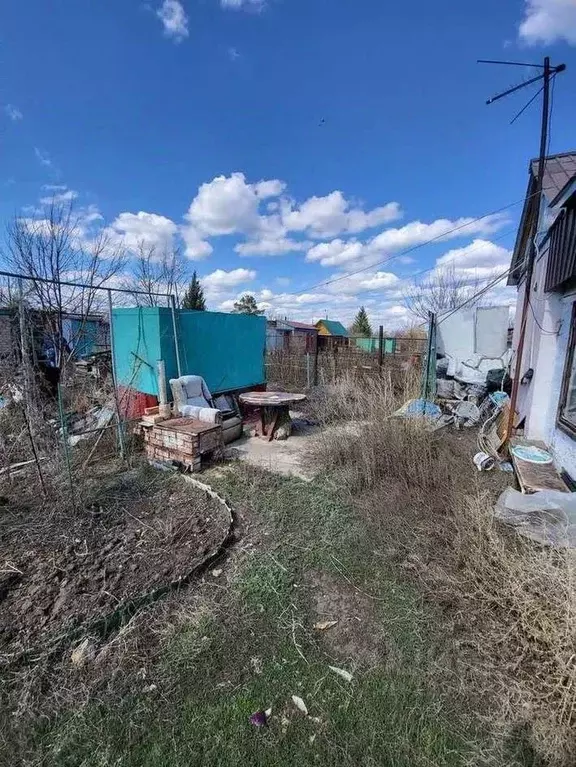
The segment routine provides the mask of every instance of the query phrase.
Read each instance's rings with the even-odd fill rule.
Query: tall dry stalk
[[[390,418],[390,414],[411,391],[399,392],[390,379],[358,381],[343,378],[312,403],[317,416],[326,427],[319,436],[312,457],[335,476],[372,531],[375,545],[397,550],[404,572],[414,574],[428,599],[442,611],[444,636],[456,666],[440,670],[440,685],[464,692],[481,706],[494,742],[471,765],[527,765],[526,759],[517,755],[522,748],[535,754],[531,763],[553,767],[572,767],[576,762],[576,552],[542,547],[523,539],[493,519],[494,493],[487,492],[487,486],[497,491],[507,482],[505,476],[477,476],[470,460],[475,447],[473,436],[444,430],[433,433],[414,422]]]

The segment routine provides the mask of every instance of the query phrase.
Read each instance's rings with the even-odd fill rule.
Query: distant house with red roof
[[[267,338],[266,347],[267,351],[292,350],[306,352],[315,352],[317,343],[318,331],[314,325],[288,320],[278,320],[267,320]]]

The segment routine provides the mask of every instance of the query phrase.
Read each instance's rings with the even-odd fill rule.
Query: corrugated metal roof
[[[320,320],[318,324],[321,322],[332,336],[342,336],[347,337],[348,335],[347,331],[343,324],[338,321],[326,320]]]
[[[285,325],[286,324],[296,329],[300,329],[309,331],[313,332],[317,332],[317,328],[313,325],[308,324],[300,322],[292,321],[285,321]]]
[[[566,186],[576,175],[576,152],[569,152],[560,154],[548,156],[545,166],[543,185],[543,189],[546,196],[552,203],[563,190]],[[532,175],[536,178],[538,171],[538,159],[532,159],[531,164]]]
[[[507,281],[507,285],[518,285],[523,272],[522,262],[524,255],[535,206],[534,196],[536,185],[536,178],[538,171],[538,158],[530,160],[529,167],[529,178],[527,192],[512,259],[511,270]],[[576,176],[576,151],[547,156],[543,184],[543,192],[549,206],[553,205],[561,194]]]

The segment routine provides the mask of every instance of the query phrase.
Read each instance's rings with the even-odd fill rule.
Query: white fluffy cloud
[[[43,205],[50,205],[52,204],[57,205],[69,203],[76,199],[79,193],[64,186],[54,185],[46,185],[44,188],[52,192],[51,194],[41,198],[39,202]]]
[[[208,182],[201,185],[196,196],[190,206],[187,217],[202,235],[224,235],[255,232],[258,228],[259,220],[258,208],[261,197],[270,197],[273,190],[281,186],[281,182],[277,180],[259,183],[254,185],[248,184],[243,173],[235,172],[228,177],[219,176]]]
[[[569,43],[576,44],[576,0],[526,0],[525,16],[519,28],[520,38],[530,44],[544,43],[549,44],[559,40],[564,40]]]
[[[155,13],[162,23],[165,36],[170,38],[177,43],[182,41],[189,35],[188,26],[188,18],[182,4],[179,0],[163,0],[162,4]]]
[[[192,260],[198,261],[208,257],[213,253],[213,247],[209,242],[202,238],[195,228],[190,226],[185,226],[180,228],[180,232],[185,245],[185,255]]]
[[[279,255],[308,249],[311,245],[304,240],[293,238],[290,234],[315,238],[335,236],[341,233],[356,233],[397,219],[401,214],[399,204],[394,202],[366,211],[348,201],[339,189],[323,197],[311,197],[300,205],[282,195],[286,187],[285,183],[277,179],[263,180],[253,184],[248,183],[243,173],[236,172],[228,176],[219,176],[201,185],[189,208],[186,218],[200,238],[227,235],[242,235],[247,240],[236,245],[235,250],[241,255]]]
[[[246,256],[250,255],[257,256],[274,256],[281,255],[292,252],[305,251],[311,243],[299,241],[279,235],[277,238],[271,237],[265,237],[258,239],[253,239],[235,246],[235,250],[239,255]]]
[[[466,246],[450,250],[436,261],[437,268],[442,269],[450,268],[456,275],[481,279],[488,278],[504,271],[510,266],[511,258],[511,251],[490,241],[480,239],[476,239]]]
[[[225,289],[236,287],[241,284],[251,281],[256,277],[256,271],[243,268],[239,268],[229,271],[218,269],[204,277],[201,278],[202,285],[207,289],[214,291],[219,291]]]
[[[326,267],[340,266],[346,268],[376,260],[384,255],[417,246],[434,239],[441,240],[495,232],[508,222],[502,215],[494,215],[478,220],[470,218],[460,218],[455,220],[439,219],[428,224],[417,221],[411,222],[403,227],[386,229],[365,243],[355,239],[345,241],[341,239],[336,239],[326,243],[320,243],[309,250],[306,257],[308,261],[317,262]]]
[[[438,219],[429,224],[418,221],[411,222],[402,228],[388,229],[375,237],[370,244],[373,249],[385,252],[403,250],[423,243],[433,239],[448,239],[458,237],[465,237],[477,234],[488,234],[496,231],[508,222],[507,218],[497,214],[477,220],[469,217],[462,217],[456,220]]]
[[[5,113],[11,120],[15,122],[23,119],[23,115],[21,111],[14,105],[10,104],[6,104],[4,108]]]
[[[385,292],[395,289],[399,285],[400,281],[399,277],[392,272],[377,271],[375,272],[363,272],[351,275],[337,274],[333,275],[331,280],[340,276],[344,279],[338,279],[325,286],[325,290],[331,293],[338,294],[353,294],[377,292],[381,295]]]
[[[177,226],[172,220],[161,215],[141,211],[136,214],[125,212],[121,213],[111,224],[110,232],[115,238],[120,239],[129,250],[136,251],[140,245],[150,248],[156,248],[160,251],[172,248],[174,244],[174,238],[178,230]]]
[[[312,197],[306,201],[299,207],[284,214],[283,221],[287,231],[305,231],[312,237],[318,238],[335,236],[340,233],[357,233],[372,227],[378,226],[399,218],[401,214],[399,203],[393,202],[366,212],[359,208],[354,208],[344,197],[341,191],[337,190],[323,197]]]

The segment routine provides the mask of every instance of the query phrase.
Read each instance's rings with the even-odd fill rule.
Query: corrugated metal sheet
[[[264,365],[265,361],[266,319],[255,315],[189,311],[181,310],[178,314],[180,329],[180,339],[183,374],[195,374],[203,377],[212,393],[222,392],[245,388],[264,383],[266,379]],[[168,344],[169,349],[173,349],[173,345]]]
[[[265,382],[264,359],[266,336],[266,318],[249,315],[179,310],[176,315],[180,343],[179,347],[183,374],[195,374],[203,377],[212,393],[251,387]],[[164,359],[168,378],[177,377],[176,356],[171,311],[163,306],[154,308],[114,309],[113,314],[115,348],[114,353],[119,384],[132,387],[142,392],[157,395],[156,362],[160,359]]]
[[[576,276],[576,198],[573,198],[571,204],[564,209],[550,230],[550,244],[545,285],[545,292],[557,290],[562,284]]]

